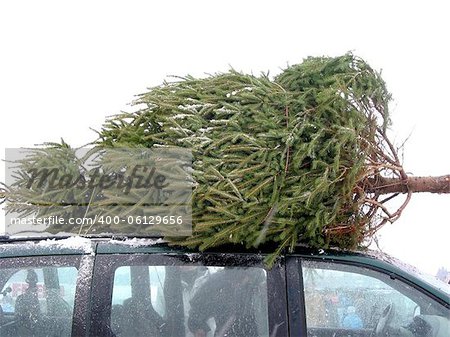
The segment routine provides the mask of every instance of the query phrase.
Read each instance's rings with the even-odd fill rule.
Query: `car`
[[[235,246],[202,252],[197,252],[174,246],[159,238],[90,237],[73,236],[62,238],[41,239],[4,237],[0,246],[0,336],[196,336],[306,336],[310,337],[387,336],[450,337],[450,287],[443,282],[433,285],[402,264],[383,254],[314,249],[300,246],[292,252],[283,252],[272,266],[266,266],[265,257],[272,251],[270,246],[252,250]]]

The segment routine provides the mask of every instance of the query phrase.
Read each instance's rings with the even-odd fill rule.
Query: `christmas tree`
[[[360,246],[387,222],[393,222],[398,218],[413,192],[423,190],[440,193],[449,192],[448,176],[429,179],[408,177],[403,169],[395,148],[386,135],[390,124],[388,107],[391,97],[381,76],[363,60],[351,54],[338,57],[309,57],[300,64],[289,67],[276,77],[248,75],[233,71],[204,78],[183,77],[150,89],[138,97],[135,104],[144,108],[131,113],[122,113],[108,119],[98,133],[95,149],[110,148],[185,148],[191,150],[194,186],[192,193],[192,236],[180,238],[167,237],[176,244],[205,249],[229,243],[255,247],[265,243],[276,243],[275,257],[282,249],[302,243],[315,247],[355,248]],[[72,157],[70,145],[54,143],[20,163],[22,169],[39,166],[44,157],[47,164],[64,152],[73,163],[72,170],[79,170],[79,166]],[[4,197],[11,202],[10,209],[16,212],[39,212],[32,192],[23,193],[23,183],[5,188]],[[385,204],[400,193],[407,195],[399,209],[391,211]],[[113,204],[120,195],[109,195],[106,199]],[[86,195],[87,200],[92,200],[93,195]],[[108,227],[102,227],[102,231],[108,232]],[[90,174],[83,172],[87,180]]]

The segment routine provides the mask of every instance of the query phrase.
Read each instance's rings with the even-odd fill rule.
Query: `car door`
[[[339,258],[329,258],[293,257],[288,260],[288,285],[290,298],[291,318],[291,330],[293,336],[323,337],[352,337],[427,336],[430,331],[430,324],[434,326],[435,336],[450,336],[450,311],[448,305],[409,280],[396,274],[390,269],[383,270],[378,263],[376,267],[368,263],[366,264],[349,259],[340,261]]]
[[[19,249],[22,255],[14,255],[14,249],[4,249],[8,256],[2,256],[0,262],[0,337],[33,336],[59,336],[64,337],[85,335],[85,319],[88,303],[89,279],[89,267],[93,265],[92,258],[81,255],[68,255],[52,254],[47,251],[45,255],[36,254],[34,244],[32,243],[26,247],[22,245]],[[26,252],[33,256],[23,256]]]
[[[115,254],[98,247],[94,274],[92,311],[90,335],[126,337],[131,336],[203,336],[207,337],[218,336],[287,336],[288,333],[284,270],[284,265],[281,261],[270,270],[264,267],[263,256],[254,254],[218,253],[185,254],[181,252],[164,252],[158,251],[143,253],[138,250],[127,254]]]

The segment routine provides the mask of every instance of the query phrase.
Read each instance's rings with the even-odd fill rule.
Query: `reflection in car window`
[[[268,317],[266,272],[262,268],[186,266],[123,266],[115,269],[111,315],[111,328],[117,336],[235,336],[268,336]]]
[[[307,327],[309,336],[326,336],[330,333],[334,336],[346,336],[353,333],[363,335],[373,331],[377,337],[386,336],[412,336],[417,337],[427,335],[419,331],[417,326],[430,318],[438,320],[441,326],[429,327],[443,331],[449,328],[448,311],[417,290],[397,280],[393,280],[388,276],[366,268],[334,263],[304,261],[302,269],[304,288]]]
[[[0,318],[1,330],[1,336],[71,336],[72,321],[77,275],[77,268],[70,266],[48,266],[42,267],[31,265],[24,268],[0,268],[0,280],[2,280],[2,291],[0,297],[0,306],[2,314]]]

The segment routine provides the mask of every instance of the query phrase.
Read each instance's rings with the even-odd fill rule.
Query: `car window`
[[[268,327],[267,283],[266,270],[254,267],[174,266],[141,266],[121,266],[115,270],[112,296],[111,325],[113,332],[116,336],[215,336],[219,335],[236,336],[269,336]]]
[[[124,250],[120,244],[98,246],[92,286],[92,299],[89,336],[114,336],[118,337],[135,336],[177,337],[190,336],[237,336],[260,337],[272,336],[285,337],[288,333],[286,284],[282,260],[269,269],[264,264],[264,254],[216,253],[184,253],[170,252],[170,254],[158,253],[117,254],[112,252]]]
[[[411,333],[417,333],[418,325],[430,319],[436,321],[438,325],[434,329],[445,331],[449,328],[449,311],[439,304],[413,287],[406,284],[399,280],[367,268],[336,263],[304,261],[302,267],[307,330],[309,336],[327,336],[368,335],[375,332],[375,336],[407,336]],[[422,336],[422,334],[415,334],[414,336]]]
[[[0,269],[0,281],[1,285],[0,304],[0,336],[71,336],[76,285],[78,273],[78,262],[76,258],[62,261],[48,257],[46,259],[32,258],[25,258],[3,259]]]
[[[30,285],[27,281],[30,273],[35,273],[37,282],[36,285],[36,291],[39,301],[41,310],[44,314],[48,314],[51,309],[47,304],[47,300],[48,296],[57,295],[63,300],[73,309],[75,295],[77,272],[76,267],[45,267],[43,268],[11,269],[6,269],[3,271],[7,274],[13,273],[6,283],[4,287],[6,291],[0,301],[1,306],[4,313],[14,313],[17,300],[22,295],[26,295]],[[53,284],[45,284],[44,279],[44,275],[50,275],[56,272],[56,277]]]

